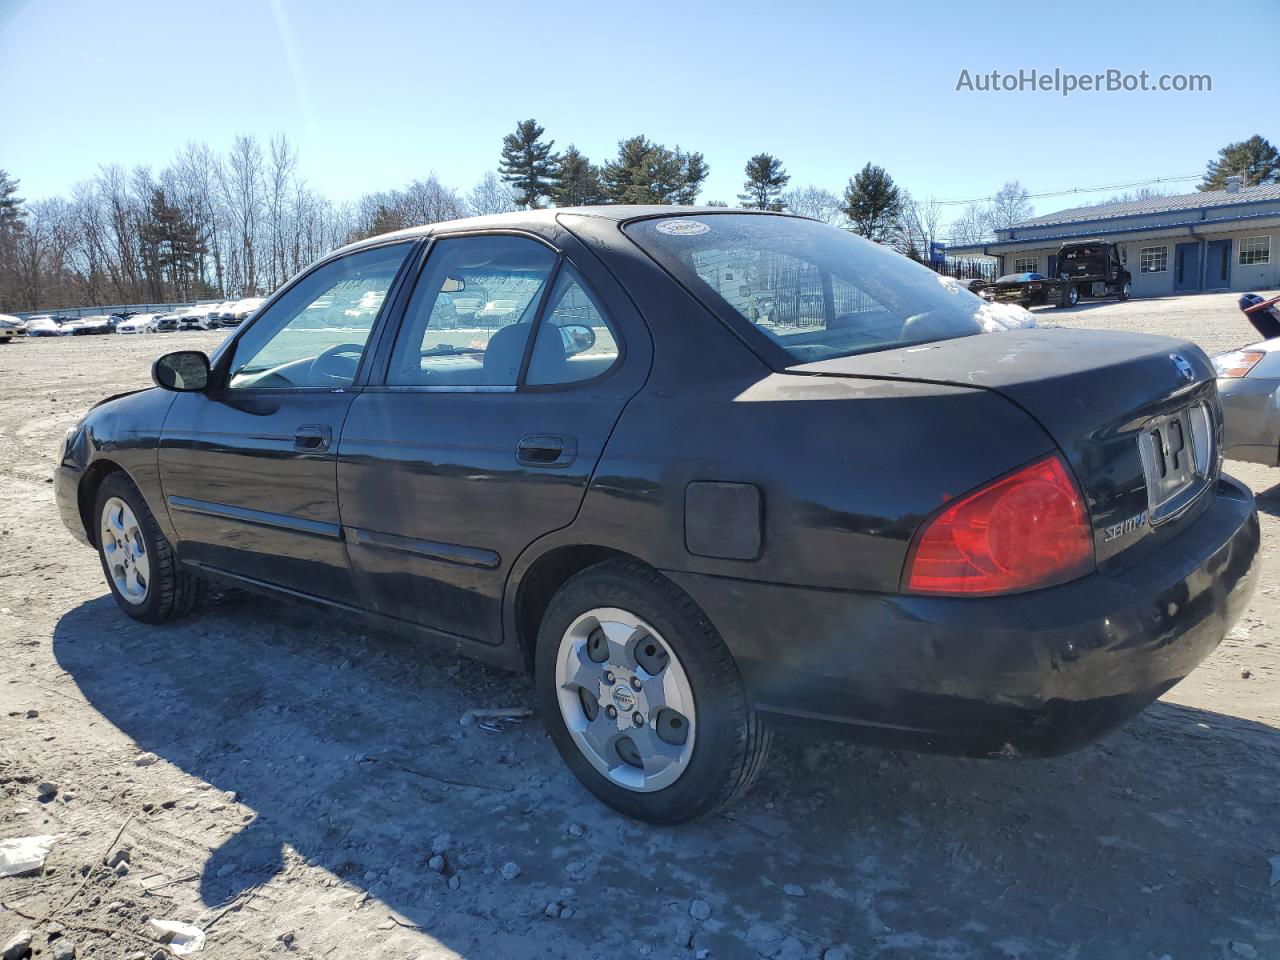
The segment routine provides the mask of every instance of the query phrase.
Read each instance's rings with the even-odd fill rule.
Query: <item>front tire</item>
[[[136,486],[124,473],[116,472],[106,476],[98,490],[94,508],[95,530],[102,569],[113,597],[124,612],[139,622],[158,624],[186,615],[197,607],[203,595],[203,583],[199,578],[183,569]]]
[[[554,596],[543,619],[535,653],[535,679],[539,706],[553,741],[570,770],[594,796],[626,816],[656,824],[673,824],[695,819],[732,802],[751,785],[766,759],[772,735],[750,706],[739,671],[726,645],[700,608],[671,581],[634,560],[611,560],[586,569],[568,581]]]
[[[1131,292],[1131,283],[1128,281],[1124,281],[1118,294],[1118,298],[1121,302],[1126,301],[1130,298]]]

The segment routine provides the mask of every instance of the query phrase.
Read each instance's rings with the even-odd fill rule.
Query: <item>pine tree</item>
[[[555,185],[551,193],[552,201],[560,207],[603,203],[607,199],[598,168],[571,143],[560,158]]]
[[[692,204],[710,171],[701,153],[685,153],[678,147],[671,149],[648,140],[643,134],[619,142],[617,159],[605,163],[601,175],[605,192],[610,202],[632,204]]]
[[[901,210],[901,195],[893,180],[882,167],[868,163],[847,185],[844,198],[845,202],[844,211],[851,222],[855,233],[877,242],[883,242],[888,236]]]
[[[1225,189],[1227,177],[1235,175],[1244,176],[1244,186],[1253,186],[1280,181],[1280,152],[1267,140],[1259,135],[1255,135],[1247,140],[1230,144],[1219,150],[1217,159],[1210,161],[1207,167],[1204,179],[1197,188],[1202,191]]]
[[[546,130],[533,119],[517,122],[515,132],[504,136],[499,168],[504,180],[512,184],[518,193],[521,205],[530,209],[537,208],[542,198],[551,196],[554,187],[559,158],[551,151],[555,140],[544,142],[540,139]]]
[[[9,176],[7,172],[0,168],[0,306],[16,303],[18,298],[17,281],[17,256],[19,239],[22,234],[24,226],[22,205],[25,201],[17,195],[18,181]]]
[[[145,220],[139,224],[138,233],[143,273],[149,289],[149,295],[155,300],[187,299],[192,291],[200,258],[206,251],[198,229],[180,208],[169,203],[164,190],[156,187],[152,192]]]
[[[11,177],[5,170],[0,169],[0,230],[16,229],[21,220],[23,199],[16,196],[19,182]]]
[[[745,167],[746,179],[743,190],[738,196],[741,206],[748,209],[779,211],[784,208],[779,196],[791,177],[785,172],[781,160],[767,153],[760,153],[750,158]]]

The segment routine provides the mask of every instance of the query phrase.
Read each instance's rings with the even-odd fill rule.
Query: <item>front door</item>
[[[1175,248],[1174,279],[1174,291],[1192,291],[1200,289],[1200,242],[1178,243]]]
[[[1230,288],[1232,240],[1228,238],[1209,241],[1206,248],[1206,290],[1224,290]]]
[[[386,363],[385,384],[368,386],[351,406],[339,447],[338,482],[344,532],[362,600],[378,612],[452,635],[488,643],[500,643],[502,598],[510,566],[533,540],[573,522],[605,443],[627,399],[640,387],[647,368],[647,334],[632,310],[629,328],[618,327],[617,311],[631,309],[595,292],[613,279],[597,273],[588,278],[549,247],[530,237],[491,235],[440,239],[433,244]]]
[[[335,481],[336,440],[355,394],[353,384],[364,350],[382,303],[413,243],[399,243],[366,250],[327,262],[303,277],[255,318],[217,363],[210,391],[177,395],[161,432],[159,463],[166,504],[178,536],[177,551],[181,560],[329,600],[352,602],[353,588],[341,536]]]

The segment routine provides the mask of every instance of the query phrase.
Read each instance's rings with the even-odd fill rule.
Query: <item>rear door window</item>
[[[534,321],[556,261],[556,254],[544,245],[524,236],[451,237],[436,241],[412,295],[391,360],[387,384],[405,386],[515,387]]]
[[[566,262],[561,269],[539,327],[525,380],[530,385],[567,384],[592,379],[610,370],[618,360],[619,350],[616,333],[597,302],[573,267]]]

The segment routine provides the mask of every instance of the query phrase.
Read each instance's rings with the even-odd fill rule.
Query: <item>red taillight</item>
[[[1087,573],[1094,562],[1091,530],[1083,500],[1064,464],[1053,455],[1025,467],[956,501],[927,523],[917,537],[907,565],[906,588],[909,592],[940,594],[986,594],[1022,591],[1063,582]]]

